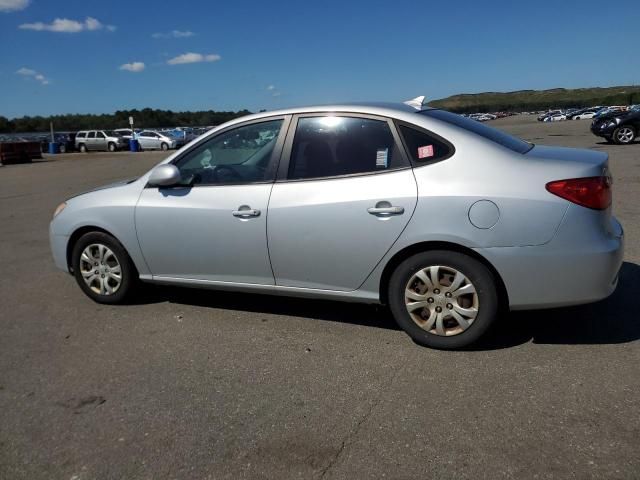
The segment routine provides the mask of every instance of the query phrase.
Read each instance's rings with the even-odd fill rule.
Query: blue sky
[[[602,0],[471,1],[459,0],[446,2],[420,1],[223,1],[185,0],[181,2],[136,1],[45,0],[0,0],[0,114],[9,117],[39,114],[112,112],[119,109],[152,107],[179,110],[273,109],[285,106],[346,101],[397,101],[423,94],[432,99],[457,93],[562,87],[605,86],[640,83],[640,64],[636,52],[640,41],[640,12],[636,0],[619,0],[612,9]]]

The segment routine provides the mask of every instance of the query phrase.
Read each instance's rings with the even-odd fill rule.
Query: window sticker
[[[421,159],[432,157],[434,156],[434,152],[433,145],[428,145],[424,146],[418,147],[418,158]]]
[[[378,148],[376,154],[376,168],[382,168],[386,169],[388,166],[388,148]]]

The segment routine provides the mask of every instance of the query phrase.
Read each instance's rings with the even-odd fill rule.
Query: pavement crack
[[[350,445],[358,434],[362,426],[368,419],[376,408],[380,403],[382,399],[383,393],[393,382],[398,374],[399,370],[397,368],[386,383],[380,388],[377,396],[365,413],[346,437],[341,443],[340,447],[336,453],[324,468],[320,472],[319,479],[323,479],[326,475],[338,461],[343,453],[346,447]]]

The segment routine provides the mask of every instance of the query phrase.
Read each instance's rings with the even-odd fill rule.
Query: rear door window
[[[407,167],[406,159],[396,144],[389,123],[385,120],[366,118],[328,115],[324,116],[299,118],[292,147],[288,175],[288,179],[306,179],[381,172]]]

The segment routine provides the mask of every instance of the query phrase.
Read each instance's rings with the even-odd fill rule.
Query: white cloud
[[[31,76],[36,75],[37,72],[34,70],[27,68],[23,67],[16,71],[17,74],[27,76]]]
[[[270,85],[266,87],[266,90],[271,91],[275,90],[275,85]]]
[[[191,37],[195,35],[195,33],[189,30],[185,31],[175,30],[170,31],[172,32],[164,33],[156,33],[152,34],[152,37],[157,39],[180,38],[186,38]]]
[[[142,62],[132,62],[130,63],[126,63],[120,66],[118,70],[122,70],[137,73],[143,71],[145,68],[145,64]]]
[[[23,67],[16,71],[16,74],[29,78],[33,78],[39,82],[43,85],[48,85],[50,82],[50,80],[40,73],[30,68]]]
[[[44,31],[48,31],[60,33],[76,33],[84,31],[95,31],[105,29],[109,31],[113,31],[117,28],[112,25],[104,25],[98,20],[92,17],[87,17],[84,21],[80,21],[63,18],[57,18],[52,22],[48,24],[40,22],[22,24],[18,27],[25,30]]]
[[[189,52],[167,60],[167,64],[172,65],[207,62],[213,62],[221,60],[221,56],[217,54],[204,54]]]
[[[22,10],[26,8],[29,4],[31,0],[0,0],[0,12],[8,12]]]
[[[281,96],[281,92],[277,91],[276,91],[272,93],[272,97],[277,97]]]

